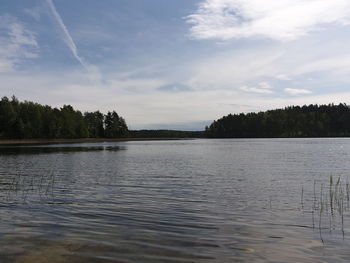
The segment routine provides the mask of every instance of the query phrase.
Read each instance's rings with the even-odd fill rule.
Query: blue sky
[[[0,2],[0,94],[10,96],[14,93],[20,100],[30,100],[59,107],[67,103],[82,111],[102,111],[115,110],[124,116],[131,129],[151,128],[201,129],[212,121],[230,113],[247,112],[314,103],[350,103],[350,63],[350,2],[346,0],[219,0],[56,0],[5,0]]]

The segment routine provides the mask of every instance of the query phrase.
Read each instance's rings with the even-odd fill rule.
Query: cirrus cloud
[[[313,31],[322,28],[322,26],[329,24],[348,25],[350,21],[350,1],[346,0],[248,0],[206,0],[199,5],[195,13],[188,16],[187,21],[192,25],[191,34],[194,38],[201,39],[219,39],[224,40],[241,38],[262,37],[283,41],[296,39]]]

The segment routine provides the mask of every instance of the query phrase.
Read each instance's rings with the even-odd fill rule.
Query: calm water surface
[[[342,219],[335,211],[333,216],[314,207],[321,205],[314,198],[320,195],[321,188],[326,189],[331,174],[345,182],[350,174],[350,139],[272,139],[205,140],[131,142],[11,147],[0,147],[0,262],[56,263],[61,262],[213,262],[350,262],[350,217],[347,211]]]

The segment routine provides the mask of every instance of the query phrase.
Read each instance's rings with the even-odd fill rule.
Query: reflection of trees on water
[[[59,146],[55,147],[37,146],[9,147],[5,146],[1,146],[3,147],[0,147],[0,157],[2,156],[15,155],[29,155],[48,154],[67,153],[82,152],[115,151],[125,149],[124,147],[116,146]]]

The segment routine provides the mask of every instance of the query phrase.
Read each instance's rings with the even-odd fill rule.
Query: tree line
[[[189,131],[169,130],[131,130],[128,135],[132,138],[199,138],[204,137],[204,135],[203,131]]]
[[[317,105],[292,106],[281,109],[271,110],[263,112],[253,113],[230,114],[215,121],[209,126],[205,127],[205,136],[212,138],[254,138],[293,137],[337,137],[350,136],[350,109],[346,104],[341,103],[338,105],[331,104],[325,105]]]
[[[75,109],[70,105],[65,105],[60,108],[53,108],[47,105],[43,105],[29,101],[20,102],[14,95],[11,99],[4,97],[0,100],[0,138],[5,139],[21,139],[44,138],[56,139],[61,138],[119,138],[128,136],[128,128],[124,118],[120,116],[114,111],[103,114],[99,111],[83,113]]]

